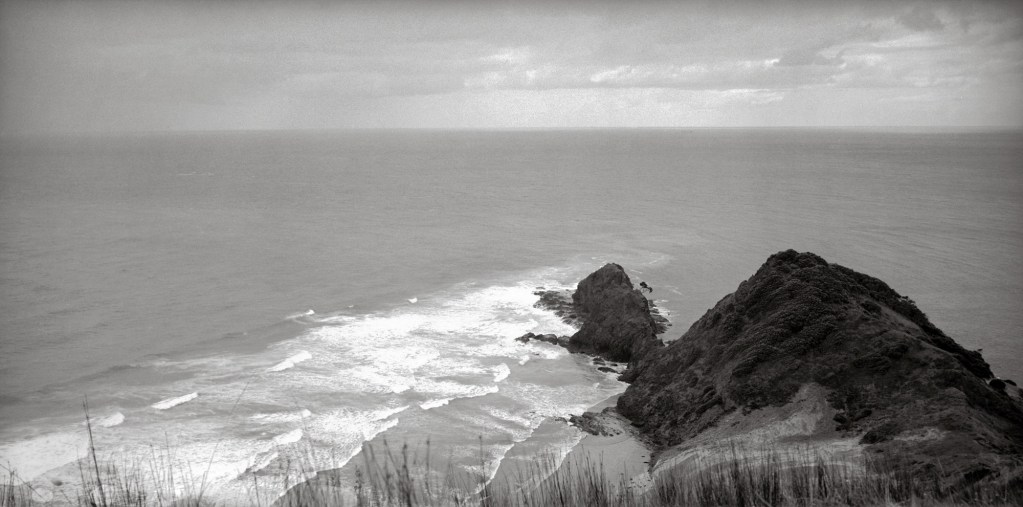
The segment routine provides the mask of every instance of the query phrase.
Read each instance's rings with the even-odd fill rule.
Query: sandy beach
[[[595,465],[602,466],[604,473],[612,484],[626,484],[630,487],[646,489],[651,483],[650,474],[651,452],[639,438],[637,431],[628,420],[613,410],[619,396],[616,395],[593,407],[588,411],[598,414],[597,418],[610,435],[599,435],[584,433],[581,439],[572,449],[561,464],[561,469],[567,471]]]
[[[544,477],[548,481],[584,476],[587,470],[602,473],[608,484],[616,487],[623,486],[645,489],[651,484],[649,469],[651,453],[638,437],[635,429],[628,420],[613,411],[619,395],[615,395],[589,408],[586,412],[595,414],[594,419],[603,430],[603,434],[592,434],[562,420],[553,420],[543,423],[530,438],[517,444],[508,454],[494,475],[493,484],[498,488],[509,486],[513,488],[530,487],[528,478]],[[552,443],[560,441],[576,442],[566,448],[556,449]],[[531,461],[524,463],[525,458]]]

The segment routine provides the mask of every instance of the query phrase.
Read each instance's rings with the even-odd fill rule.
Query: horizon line
[[[11,133],[0,132],[0,139],[34,138],[39,137],[90,137],[146,135],[203,134],[234,134],[300,132],[342,133],[357,132],[521,132],[582,131],[683,131],[706,130],[819,130],[876,131],[883,132],[900,131],[907,132],[916,131],[955,132],[959,131],[1012,132],[1023,131],[1023,125],[873,125],[817,126],[791,125],[789,126],[610,126],[588,127],[349,127],[327,128],[297,128],[211,129],[124,130],[38,131],[27,131]]]

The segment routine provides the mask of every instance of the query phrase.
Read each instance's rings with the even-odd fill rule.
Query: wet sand
[[[601,466],[610,483],[636,488],[646,489],[651,483],[649,471],[651,459],[651,452],[638,437],[638,432],[627,419],[613,411],[603,412],[606,407],[614,407],[618,399],[617,395],[593,407],[588,411],[600,414],[599,419],[610,433],[619,432],[615,435],[608,436],[585,433],[582,438],[572,449],[566,457],[560,468],[564,470],[581,469],[588,466]]]
[[[613,411],[603,412],[605,408],[614,407],[619,395],[615,395],[590,408],[587,412],[598,413],[598,419],[609,435],[596,435],[584,432],[562,420],[550,420],[540,426],[528,440],[519,443],[510,451],[495,474],[493,483],[499,487],[531,487],[530,480],[549,479],[555,474],[571,477],[583,470],[601,470],[608,483],[613,485],[646,489],[651,483],[649,471],[651,452],[637,437],[637,431],[626,419]],[[575,444],[567,448],[556,448],[555,442],[564,441],[567,434]]]

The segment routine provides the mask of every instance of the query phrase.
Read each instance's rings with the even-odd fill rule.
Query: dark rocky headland
[[[620,378],[630,384],[617,401],[616,413],[629,419],[657,455],[651,470],[704,466],[762,452],[824,452],[834,461],[900,468],[919,480],[938,481],[941,487],[956,488],[984,482],[1023,483],[1023,400],[1013,381],[996,379],[979,351],[968,351],[933,325],[914,303],[875,278],[829,262],[813,254],[789,250],[774,255],[752,276],[698,319],[683,336],[666,344],[657,338],[665,323],[619,265],[609,263],[581,281],[571,297],[543,291],[538,305],[551,309],[580,328],[572,337],[526,335],[520,339],[543,339],[577,352],[629,365]],[[579,427],[600,433],[600,413],[573,418]]]

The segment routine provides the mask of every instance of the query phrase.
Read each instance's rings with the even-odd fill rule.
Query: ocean
[[[776,252],[792,247],[877,277],[916,302],[937,326],[969,349],[981,349],[999,377],[1023,379],[1023,133],[1015,131],[892,129],[643,129],[631,130],[473,131],[211,132],[5,138],[0,141],[0,464],[39,486],[39,496],[59,498],[78,473],[76,462],[87,450],[83,404],[87,400],[99,457],[127,466],[156,461],[195,479],[206,476],[207,496],[249,503],[254,482],[273,496],[300,478],[350,462],[365,442],[429,444],[454,467],[486,474],[550,419],[575,414],[625,389],[613,374],[598,372],[588,360],[544,343],[521,344],[513,339],[527,332],[569,334],[573,330],[548,312],[532,308],[536,288],[565,289],[608,261],[623,265],[635,283],[646,281],[673,325],[662,338],[672,340]],[[563,453],[580,439],[578,431],[564,425],[543,431],[546,447]]]

